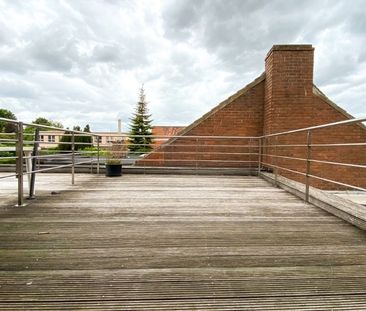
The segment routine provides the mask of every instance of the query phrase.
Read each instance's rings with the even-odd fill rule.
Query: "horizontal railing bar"
[[[32,144],[36,143],[43,144],[49,144],[66,145],[72,145],[72,142],[56,142],[34,141],[24,140],[23,143],[26,144]],[[75,142],[75,145],[84,145],[93,146],[93,143],[87,143],[79,142]]]
[[[366,146],[366,143],[339,143],[335,144],[312,144],[309,146],[316,147],[334,147],[351,146]]]
[[[361,168],[366,168],[366,165],[353,164],[349,163],[335,162],[330,161],[318,160],[311,159],[310,162],[321,163],[335,165],[350,167]]]
[[[87,135],[92,136],[100,136],[92,133],[88,134],[85,133],[87,132],[72,130],[68,129],[64,129],[50,126],[41,125],[29,123],[24,123],[23,121],[23,125],[29,126],[31,127],[35,127],[40,129],[44,128],[45,129],[51,129],[57,131],[62,131],[77,134],[83,134]],[[53,135],[55,134],[51,134],[49,135]],[[26,132],[25,134],[27,134]]]
[[[230,155],[258,155],[258,153],[243,153],[217,152],[203,152],[197,151],[199,152],[191,151],[170,151],[172,152],[164,151],[154,151],[151,153],[156,154],[211,154]],[[118,151],[113,151],[114,154],[146,154],[148,155],[149,153],[140,152],[136,152]]]
[[[90,138],[96,137],[90,133],[91,134],[87,134],[90,132],[82,132],[85,134],[77,134],[77,133],[73,135],[72,133],[70,134],[65,134],[67,133],[61,134],[57,134],[53,132],[51,132],[47,135],[47,132],[42,132],[40,135],[48,136],[63,137],[73,137],[71,136],[78,137],[92,137]],[[25,135],[29,134],[33,134],[31,133],[25,133]],[[68,131],[67,129],[66,131]]]
[[[266,138],[271,137],[284,135],[302,132],[314,130],[327,128],[335,126],[352,124],[355,123],[360,123],[366,121],[366,118],[357,118],[359,119],[354,119],[341,121],[315,126],[309,127],[293,130],[277,133],[269,134],[261,136],[260,138]]]
[[[281,169],[287,171],[291,172],[305,176],[306,176],[306,173],[304,173],[290,169],[282,167],[276,165],[268,164],[270,163],[260,162],[264,165],[266,165],[272,167]]]
[[[345,144],[340,143],[338,144],[311,144],[308,146],[315,147],[334,147],[351,146],[365,146],[366,144],[366,143],[343,143]],[[263,147],[306,147],[309,145],[299,144],[270,144],[266,145],[263,145]]]
[[[351,188],[362,191],[366,191],[366,189],[361,187],[354,186],[349,184],[339,182],[329,179],[321,177],[315,175],[309,174],[309,177],[315,178],[321,180],[331,183],[332,183],[343,186]]]
[[[38,173],[40,172],[53,170],[61,168],[70,167],[74,164],[64,164],[66,165],[54,166],[48,168],[42,169],[41,169],[33,171],[33,170],[29,172],[26,173]]]
[[[233,147],[231,148],[239,147],[254,148],[258,148],[258,145],[216,145],[188,144],[170,144],[168,145],[162,145],[156,146],[154,150],[156,150],[161,147],[202,147],[226,147],[228,148]],[[115,146],[125,146],[129,147],[134,146],[149,146],[154,147],[154,144],[112,144]]]
[[[17,139],[5,139],[7,138],[3,139],[0,138],[0,142],[17,142]]]
[[[257,161],[251,161],[233,160],[202,160],[190,159],[192,160],[186,159],[150,159],[142,158],[140,159],[136,159],[136,161],[160,162],[160,161],[165,162],[214,162],[233,163],[257,163]]]
[[[74,164],[67,164],[65,165],[55,166],[48,168],[32,171],[25,173],[24,174],[24,175],[32,173],[38,173],[40,172],[53,170],[61,168],[69,167],[73,165]],[[91,160],[89,161],[77,162],[76,161],[75,166],[77,165],[84,164],[88,163],[95,162],[95,160]]]
[[[172,136],[166,135],[137,135],[123,134],[117,135],[119,134],[113,134],[113,136],[107,136],[110,137],[116,137],[137,138],[141,137],[154,138],[165,138],[169,139],[173,138],[194,139],[246,139],[251,139],[255,140],[260,138],[262,137],[242,136],[224,136],[204,135],[170,135]],[[105,135],[98,135],[100,136],[104,136],[105,138]]]
[[[60,128],[56,127],[43,125],[30,123],[22,122],[23,125],[37,128],[44,129],[49,129],[57,131],[62,131],[66,132],[66,131],[71,133],[86,134],[86,132],[73,130]],[[21,122],[17,120],[8,119],[4,118],[0,118],[0,121],[4,121],[9,123],[18,124]],[[90,133],[90,136],[101,136],[96,134]],[[29,133],[23,133],[26,135]],[[31,134],[30,132],[29,134]],[[53,135],[52,133],[51,135]]]
[[[278,158],[283,158],[292,160],[307,161],[307,159],[303,158],[292,157],[286,156],[275,155],[267,154],[263,154],[263,156],[266,156]]]
[[[35,159],[40,158],[54,158],[66,156],[70,156],[73,154],[71,153],[66,153],[64,154],[55,154],[43,155],[39,155],[24,157],[23,158],[28,159],[37,158]],[[78,154],[74,153],[76,154],[74,155],[79,155],[79,152]]]
[[[16,174],[12,174],[10,175],[0,176],[0,179],[3,179],[12,177],[16,177],[18,175]]]
[[[5,159],[16,159],[19,157],[15,156],[5,156],[7,157],[0,156],[0,160]]]
[[[4,121],[10,123],[17,124],[21,121],[10,119],[0,117],[0,121]]]
[[[280,144],[282,145],[272,144],[264,144],[263,147],[265,148],[269,147],[267,148],[272,147],[307,147],[307,145],[301,144],[287,144],[289,145],[285,144],[287,145]]]

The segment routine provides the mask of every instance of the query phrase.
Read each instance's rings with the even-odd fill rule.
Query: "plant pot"
[[[121,176],[122,174],[122,164],[106,164],[105,175],[108,177],[114,177]]]

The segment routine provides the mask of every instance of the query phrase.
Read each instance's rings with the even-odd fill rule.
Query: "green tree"
[[[52,126],[52,122],[47,119],[43,117],[39,117],[31,123],[35,124],[48,126]]]
[[[130,129],[130,134],[129,143],[128,147],[130,151],[137,152],[141,152],[143,153],[152,151],[151,143],[152,145],[151,129],[152,131],[151,122],[152,124],[151,116],[148,112],[145,92],[143,86],[142,86],[140,90],[139,97],[135,111],[131,120]],[[143,136],[141,137],[133,137],[136,135]]]
[[[87,147],[90,147],[90,145],[86,145],[83,143],[92,143],[92,137],[86,136],[79,136],[83,134],[78,134],[76,133],[74,137],[75,146],[75,150],[78,150],[83,149]],[[68,144],[72,142],[72,132],[70,131],[65,131],[64,135],[62,136],[60,140],[60,144],[58,145],[58,149],[61,150],[69,150],[73,149],[71,144]],[[81,132],[81,126],[77,125],[73,127],[73,131],[77,131]],[[89,132],[90,134],[90,126],[86,125],[83,131],[84,132]]]
[[[58,145],[57,149],[61,150],[65,150],[67,151],[71,150],[71,144],[67,144],[69,143],[71,143],[72,139],[71,134],[71,132],[67,129],[64,134],[60,139],[60,141]],[[66,144],[64,144],[65,142]]]
[[[5,133],[12,133],[16,131],[16,127],[15,124],[9,123],[4,121],[0,121],[0,132]],[[14,120],[17,120],[16,116],[9,110],[5,109],[0,109],[0,117],[3,118]]]
[[[31,123],[35,124],[49,126],[60,128],[64,128],[63,127],[62,123],[57,121],[49,120],[43,117],[39,117]]]
[[[92,138],[92,136],[84,136],[83,139],[83,143],[87,143],[91,145],[93,141]],[[84,128],[83,132],[87,133],[91,133],[91,130],[89,124],[87,124]],[[84,148],[88,147],[88,145],[84,145]]]

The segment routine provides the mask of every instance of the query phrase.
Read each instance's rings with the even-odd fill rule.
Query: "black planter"
[[[106,175],[108,177],[112,177],[121,176],[122,174],[122,164],[106,164],[105,176]]]

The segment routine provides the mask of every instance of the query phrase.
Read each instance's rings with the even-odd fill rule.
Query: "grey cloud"
[[[34,63],[34,69],[37,69],[49,71],[70,71],[73,67],[73,66],[79,62],[80,58],[77,48],[78,44],[78,40],[75,34],[76,30],[74,27],[65,25],[59,25],[53,23],[45,29],[35,29],[35,31],[33,32],[42,31],[42,36],[33,36],[34,40],[30,41],[27,50],[29,59],[31,59]]]
[[[35,86],[28,82],[21,81],[10,79],[0,79],[0,95],[1,97],[22,98],[35,98],[37,95],[37,90]]]
[[[115,120],[119,115],[126,124],[135,104],[139,87],[144,81],[151,112],[156,123],[171,124],[187,124],[239,89],[259,75],[264,70],[264,57],[273,44],[290,43],[311,43],[316,47],[315,81],[334,100],[356,115],[366,106],[362,76],[366,60],[364,31],[366,18],[363,1],[331,1],[311,0],[307,1],[289,0],[181,0],[151,1],[107,0],[55,1],[17,0],[0,2],[0,82],[0,103],[21,116],[45,115],[64,122],[86,124],[87,119],[95,121],[95,129],[115,128]]]
[[[122,42],[118,43],[106,44],[100,44],[95,47],[90,58],[89,62],[93,63],[94,62],[108,63],[115,67],[123,69],[128,69],[135,68],[146,65],[148,63],[147,54],[147,49],[143,40],[138,40],[142,38],[127,38]]]

